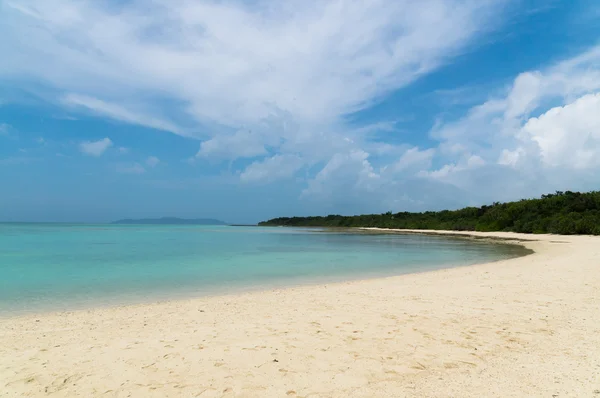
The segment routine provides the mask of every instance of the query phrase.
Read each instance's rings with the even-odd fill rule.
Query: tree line
[[[479,207],[469,207],[457,210],[431,211],[418,213],[404,212],[348,216],[336,215],[309,217],[281,217],[259,223],[260,226],[323,227],[373,227],[407,229],[424,229],[470,231],[508,231],[526,233],[546,233],[572,235],[581,234],[600,235],[600,192],[596,191],[585,193],[560,191],[553,194],[543,195],[538,199],[524,199],[519,201],[504,203],[496,203]]]

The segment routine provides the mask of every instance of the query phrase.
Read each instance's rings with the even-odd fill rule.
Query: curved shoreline
[[[5,306],[0,301],[0,319],[33,316],[40,316],[90,310],[98,310],[123,307],[150,305],[212,297],[236,296],[241,294],[258,293],[273,290],[281,290],[323,285],[331,286],[337,284],[387,278],[411,274],[432,272],[443,269],[465,267],[496,262],[529,255],[534,252],[513,240],[481,238],[477,239],[462,235],[431,233],[416,230],[412,231],[374,228],[328,228],[317,231],[324,234],[371,235],[418,235],[431,236],[445,240],[472,240],[472,243],[497,244],[504,246],[519,246],[518,252],[496,257],[482,258],[475,261],[466,259],[455,262],[447,262],[431,266],[409,266],[405,268],[400,267],[386,270],[374,270],[367,268],[363,270],[339,274],[330,274],[292,277],[287,279],[278,279],[268,280],[253,284],[226,285],[209,288],[204,286],[197,290],[187,289],[158,292],[140,292],[111,296],[102,296],[81,298],[71,301],[66,299],[59,303],[51,301],[28,308],[16,309]],[[426,243],[435,245],[436,239]]]
[[[220,396],[276,397],[313,395],[326,397],[367,396],[464,396],[595,396],[600,384],[600,237],[401,230],[390,233],[427,233],[511,240],[536,252],[524,257],[490,263],[375,279],[282,289],[159,303],[0,319],[0,390],[12,396],[27,395],[34,396],[94,396],[98,395],[159,397]]]

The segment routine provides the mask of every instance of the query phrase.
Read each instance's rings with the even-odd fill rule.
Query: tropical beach
[[[187,398],[192,397],[381,398],[600,397],[600,0],[297,0],[0,0],[0,398],[35,397]]]
[[[535,253],[523,257],[483,264],[392,277],[128,306],[4,317],[0,321],[0,396],[213,397],[524,397],[592,397],[600,395],[600,237],[466,232],[420,231],[420,233],[450,234],[480,239],[500,239],[527,247]]]

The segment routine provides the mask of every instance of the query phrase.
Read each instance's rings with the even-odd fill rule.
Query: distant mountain
[[[164,225],[226,225],[228,224],[220,220],[212,219],[184,219],[173,217],[162,217],[164,218],[148,219],[124,219],[113,222],[112,224],[121,224]]]

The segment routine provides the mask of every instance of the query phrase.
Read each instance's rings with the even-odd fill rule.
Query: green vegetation
[[[600,192],[581,193],[566,191],[542,196],[541,199],[531,199],[505,203],[495,203],[489,206],[471,207],[453,211],[414,213],[405,212],[351,216],[331,215],[324,217],[306,217],[278,218],[259,223],[262,226],[325,227],[371,227],[413,229],[425,229],[475,231],[509,231],[527,233],[580,234],[600,235]]]

